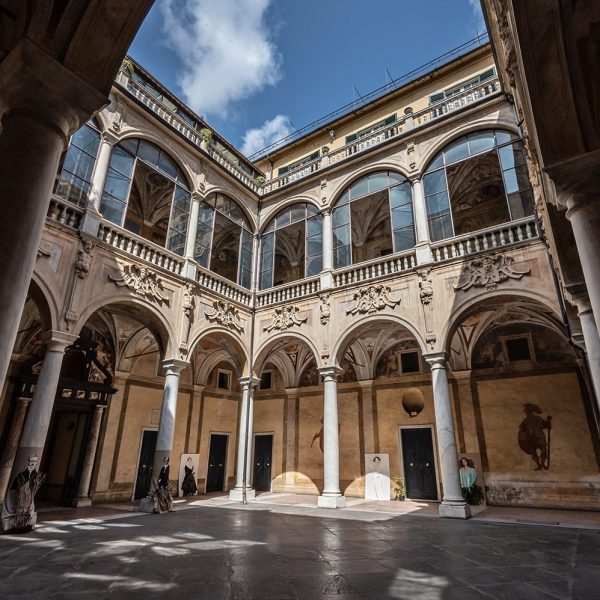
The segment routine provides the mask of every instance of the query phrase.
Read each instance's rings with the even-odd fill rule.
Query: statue
[[[20,533],[27,533],[33,529],[37,521],[34,499],[46,476],[41,474],[36,470],[38,455],[32,455],[27,460],[27,465],[24,471],[18,473],[6,495],[1,514],[1,528],[3,532]]]
[[[75,268],[76,273],[78,278],[85,279],[90,271],[92,260],[92,250],[93,246],[92,242],[88,240],[84,242],[83,246],[78,253],[78,257]]]

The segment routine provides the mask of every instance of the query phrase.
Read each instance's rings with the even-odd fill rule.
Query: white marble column
[[[431,367],[438,450],[443,490],[443,498],[439,508],[439,515],[443,517],[461,518],[465,519],[470,516],[470,508],[466,503],[463,497],[460,485],[458,459],[447,375],[447,354],[442,352],[423,355]]]
[[[332,212],[330,208],[326,208],[322,212],[323,217],[322,224],[323,249],[322,260],[321,289],[328,289],[333,287],[333,277],[332,273],[333,269],[333,242],[332,219]]]
[[[341,493],[340,488],[339,465],[339,427],[337,393],[337,377],[342,369],[338,367],[327,367],[319,370],[324,380],[323,440],[324,484],[322,493],[318,499],[318,506],[324,508],[340,508],[345,506],[345,498]]]
[[[96,236],[101,217],[99,210],[102,196],[110,163],[111,155],[113,146],[117,143],[117,139],[110,131],[104,131],[101,135],[101,140],[90,185],[86,211],[81,224],[81,230]]]
[[[426,205],[423,184],[421,175],[417,175],[411,178],[413,199],[413,205],[416,239],[416,252],[417,264],[424,264],[432,262],[432,256],[430,244]]]
[[[246,501],[255,499],[255,491],[249,482],[250,478],[253,432],[253,404],[254,388],[261,381],[257,378],[248,377],[244,377],[239,379],[242,389],[242,401],[240,413],[240,420],[238,429],[236,463],[236,481],[234,489],[230,491],[230,499],[234,501],[244,501],[244,491]]]
[[[24,37],[0,62],[0,198],[2,202],[2,217],[0,221],[0,304],[2,311],[0,322],[0,389],[2,389],[10,361],[38,250],[61,153],[66,147],[68,136],[106,103],[106,97],[47,54],[38,46]]]
[[[176,417],[180,373],[190,363],[177,359],[168,359],[163,361],[162,365],[165,372],[165,378],[162,403],[156,447],[153,464],[152,479],[155,480],[160,472],[163,462],[164,456],[169,457],[171,463],[170,470],[170,479],[177,479],[178,462],[171,456],[173,445]]]
[[[4,496],[9,485],[10,477],[16,454],[19,441],[28,407],[32,399],[29,397],[20,397],[16,399],[16,404],[10,428],[7,437],[0,467],[0,503],[4,501]]]
[[[588,299],[579,298],[575,300],[578,310],[578,316],[580,320],[591,379],[599,409],[600,409],[600,339],[590,304]]]
[[[593,190],[589,190],[589,196],[584,197],[580,194],[569,196],[566,201],[568,209],[566,215],[571,223],[583,272],[593,314],[597,329],[600,330],[600,210],[600,199],[593,196]]]
[[[24,470],[28,456],[38,455],[38,469],[41,462],[43,449],[45,445],[53,409],[65,349],[77,340],[78,336],[63,332],[52,330],[46,334],[47,349],[36,384],[35,390],[25,422],[13,465],[11,481],[17,473]]]
[[[89,493],[93,467],[96,454],[101,423],[104,410],[104,405],[97,405],[93,413],[89,429],[88,435],[78,489],[77,496],[73,502],[73,506],[80,507],[91,506],[92,502]]]
[[[199,191],[194,191],[191,195],[190,215],[189,216],[184,255],[185,260],[184,275],[189,278],[195,279],[196,275],[196,264],[194,255],[198,224],[198,220],[200,204],[203,198]]]

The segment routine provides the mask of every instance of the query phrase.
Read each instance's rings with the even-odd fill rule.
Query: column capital
[[[322,367],[318,369],[319,374],[325,379],[329,379],[332,378],[336,380],[338,375],[343,371],[340,367],[336,365]]]
[[[414,173],[407,176],[407,177],[411,184],[419,183],[422,181],[423,175],[423,174],[419,172],[420,173]]]
[[[49,330],[43,334],[43,339],[47,345],[48,351],[63,352],[68,346],[73,344],[80,336],[57,330]]]
[[[195,190],[191,192],[191,201],[194,202],[199,202],[204,200],[205,196],[202,192],[198,190]]]
[[[333,209],[334,208],[330,206],[326,206],[322,208],[321,208],[320,212],[323,217],[327,217],[331,216]]]
[[[261,382],[260,378],[252,376],[253,377],[245,376],[247,377],[243,377],[239,378],[240,385],[244,388],[245,387],[255,387]]]
[[[447,368],[448,353],[444,352],[434,352],[436,353],[422,354],[423,358],[428,362],[432,369],[442,369],[446,370]]]
[[[112,146],[116,145],[119,141],[119,139],[117,135],[111,131],[109,130],[105,130],[100,133],[101,138],[101,141],[108,144]]]
[[[178,359],[173,358],[171,359],[166,359],[162,361],[161,366],[166,372],[166,375],[175,375],[179,376],[182,370],[187,367],[191,363]]]
[[[372,380],[359,380],[358,383],[359,384],[361,388],[371,389],[373,387],[374,381],[374,380],[370,379]]]
[[[453,370],[452,375],[455,380],[460,381],[469,380],[471,377],[471,370],[461,370],[459,371],[454,371]]]

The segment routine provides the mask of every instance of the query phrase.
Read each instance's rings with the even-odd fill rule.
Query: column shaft
[[[332,214],[331,210],[325,210],[323,213],[323,219],[322,223],[323,233],[323,270],[329,270],[333,269],[333,242],[332,219]]]
[[[104,406],[96,406],[93,414],[91,423],[89,428],[88,439],[85,450],[84,459],[80,476],[77,497],[74,502],[74,506],[79,507],[86,506],[90,506],[92,502],[89,496],[89,492],[93,468],[97,447]]]
[[[88,200],[88,208],[99,211],[102,195],[104,188],[109,167],[112,149],[111,141],[107,136],[103,134],[101,140],[99,151],[97,157],[91,182]]]
[[[587,356],[591,379],[599,410],[600,412],[600,339],[594,318],[591,308],[588,307],[578,312],[585,344],[585,348]]]
[[[192,259],[194,258],[194,254],[197,231],[199,211],[200,198],[197,193],[193,193],[188,226],[185,249],[185,257]]]
[[[443,499],[439,509],[440,516],[460,518],[469,518],[470,510],[463,497],[460,485],[458,459],[452,413],[450,401],[446,365],[446,356],[442,354],[424,356],[431,366],[438,449],[443,490]]]
[[[427,211],[422,180],[420,176],[411,180],[413,185],[413,204],[415,225],[416,241],[416,252],[417,264],[424,264],[432,262],[432,258],[427,217]]]

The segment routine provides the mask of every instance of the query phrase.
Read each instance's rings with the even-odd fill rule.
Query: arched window
[[[183,256],[190,208],[190,198],[189,185],[185,176],[168,154],[150,142],[137,139],[126,139],[113,148],[109,169],[99,210],[106,219]]]
[[[74,133],[70,139],[68,148],[63,157],[61,168],[56,183],[55,194],[79,206],[86,206],[92,175],[100,141],[100,134],[94,122],[90,121]]]
[[[454,141],[437,154],[430,163],[423,180],[431,239],[435,241],[479,230],[533,214],[534,206],[522,141],[514,134],[503,131],[483,131],[464,136]]]
[[[316,207],[307,203],[293,204],[279,213],[270,221],[261,238],[260,273],[260,290],[316,275],[322,271],[322,216]]]
[[[247,288],[251,287],[252,256],[252,229],[247,218],[237,204],[230,198],[220,193],[212,193],[207,199],[200,203],[196,241],[195,242],[194,257],[199,264]]]
[[[412,199],[412,189],[409,181],[398,173],[390,171],[381,171],[369,175],[357,181],[348,188],[337,201],[332,215],[334,252],[334,267],[338,268],[413,248],[415,239]]]

